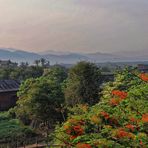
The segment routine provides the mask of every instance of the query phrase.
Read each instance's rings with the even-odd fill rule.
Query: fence
[[[0,141],[0,148],[15,148],[22,147],[26,147],[26,145],[36,144],[40,143],[44,143],[45,139],[40,137],[36,137],[32,138],[27,138],[23,139],[25,138],[9,139],[6,138],[2,141]]]
[[[20,138],[16,139],[10,139],[12,140],[5,138],[3,142],[1,140],[0,143],[0,148],[46,148],[44,147],[51,148],[49,147],[56,148],[64,148],[64,146],[62,145],[54,145],[47,142],[46,143],[46,139],[45,138],[37,137],[33,137],[35,138],[30,138],[24,139],[22,138],[18,139]]]

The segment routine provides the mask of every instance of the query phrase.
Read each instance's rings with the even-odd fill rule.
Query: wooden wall
[[[16,94],[18,92],[0,92],[0,111],[4,111],[9,109],[10,108],[15,106],[16,104],[17,97]]]

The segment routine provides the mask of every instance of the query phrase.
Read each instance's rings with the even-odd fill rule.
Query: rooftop
[[[18,91],[20,84],[18,81],[12,80],[0,80],[0,92],[5,92]]]

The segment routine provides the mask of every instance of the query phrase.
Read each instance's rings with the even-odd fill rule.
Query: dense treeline
[[[48,136],[48,132],[55,127],[57,122],[61,123],[66,120],[68,112],[68,108],[76,104],[81,102],[90,104],[90,105],[94,104],[99,96],[99,87],[102,82],[100,81],[101,77],[101,73],[99,68],[94,64],[87,62],[80,62],[69,69],[58,65],[48,67],[42,65],[30,66],[26,65],[22,66],[17,66],[16,69],[19,70],[23,71],[19,73],[21,77],[25,71],[32,68],[38,69],[31,72],[38,72],[40,68],[43,71],[38,75],[32,76],[30,71],[26,73],[22,79],[23,81],[18,92],[18,97],[17,106],[9,110],[9,115],[17,119],[23,123],[23,125],[29,126],[33,129],[38,129],[39,134],[42,134]],[[8,69],[14,69],[16,68],[9,67]],[[82,99],[85,95],[86,99]],[[20,76],[15,77],[18,79]],[[76,87],[73,86],[78,86],[76,91]],[[92,77],[87,77],[90,75]],[[78,98],[77,100],[76,95]]]
[[[36,123],[35,125],[42,123],[46,124],[49,128],[59,121],[60,122],[64,121],[66,117],[66,107],[74,106],[80,103],[87,103],[90,105],[94,104],[99,97],[99,87],[101,84],[100,77],[101,79],[101,74],[98,68],[93,64],[86,62],[80,62],[69,70],[69,71],[63,67],[59,66],[54,66],[50,69],[46,69],[41,77],[28,79],[24,82],[22,84],[18,93],[19,100],[17,101],[17,105],[15,108],[16,116],[20,119],[25,123],[30,120],[29,124]]]
[[[21,62],[20,64],[11,62],[12,61],[0,61],[0,80],[7,79],[12,79],[16,80],[23,81],[29,78],[35,78],[39,77],[43,75],[44,69],[49,68],[50,66],[50,62],[45,60],[46,59],[42,59],[34,61],[34,65],[29,65],[29,63],[25,62]]]
[[[36,65],[30,67],[27,63],[20,66],[16,66],[17,70],[22,70],[19,75],[15,76],[21,80],[23,80],[17,95],[18,95],[17,105],[8,111],[8,115],[11,120],[15,119],[19,123],[22,123],[17,125],[31,128],[30,135],[35,134],[34,132],[47,138],[46,140],[54,143],[63,145],[66,147],[90,148],[107,147],[129,147],[132,145],[136,146],[147,145],[146,135],[147,137],[147,116],[148,108],[147,95],[148,97],[147,86],[148,76],[144,73],[140,74],[136,69],[128,68],[124,71],[118,71],[115,76],[115,81],[113,82],[104,83],[104,78],[102,75],[102,70],[92,63],[82,61],[68,69],[59,65],[49,66],[49,62],[41,61],[36,61]],[[136,120],[130,122],[130,118]],[[142,119],[144,122],[137,122]],[[19,136],[23,136],[20,131]],[[16,69],[9,66],[12,70]],[[11,132],[12,129],[7,129]],[[13,74],[9,75],[9,77]]]
[[[0,59],[0,80],[8,79],[12,79],[16,80],[23,81],[29,78],[37,78],[42,76],[47,69],[48,72],[48,69],[55,65],[50,65],[50,62],[42,58],[43,59],[35,60],[33,64],[31,65],[27,62],[23,62],[19,63],[13,62],[9,60],[7,61],[1,61]],[[115,71],[116,68],[115,67],[113,71],[111,67],[102,66],[104,67],[96,66],[103,72],[107,73]],[[119,69],[118,66],[117,69]],[[69,66],[70,67],[73,65]]]

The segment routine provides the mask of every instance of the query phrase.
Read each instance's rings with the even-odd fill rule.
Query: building
[[[10,108],[15,106],[16,104],[17,96],[17,92],[19,88],[20,84],[18,81],[12,80],[0,80],[0,111],[4,111],[9,109]]]
[[[148,72],[148,64],[138,64],[138,70],[140,70],[142,72]]]

